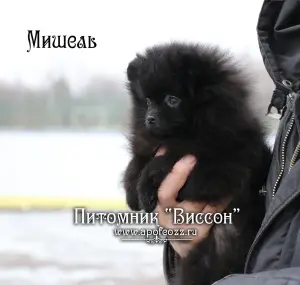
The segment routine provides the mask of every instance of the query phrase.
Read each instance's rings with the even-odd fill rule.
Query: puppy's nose
[[[156,118],[153,116],[148,116],[147,119],[147,124],[150,125],[154,125],[156,122]]]

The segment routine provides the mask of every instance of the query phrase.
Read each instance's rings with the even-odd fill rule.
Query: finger
[[[158,205],[155,211],[157,213],[158,219],[158,226],[159,226],[165,229],[170,230],[167,235],[168,239],[171,241],[179,242],[181,243],[190,242],[193,237],[195,237],[196,236],[191,237],[187,236],[187,232],[185,235],[180,235],[176,234],[176,231],[180,230],[184,230],[184,228],[180,225],[175,225],[173,219],[173,215],[170,213],[166,213],[162,207]]]
[[[200,202],[188,201],[184,201],[178,204],[178,208],[180,208],[184,210],[184,212],[195,213],[202,212],[207,205],[207,203],[205,202]]]
[[[158,199],[160,204],[164,207],[173,207],[176,203],[176,199],[178,191],[182,188],[185,183],[187,179],[189,174],[193,168],[196,162],[195,156],[187,155],[178,161],[174,166],[172,170],[163,181],[160,186],[158,190]]]
[[[192,239],[191,243],[194,244],[195,244],[202,240],[206,237],[207,237],[210,231],[213,224],[202,224],[197,227],[196,226],[196,231],[197,235]]]
[[[158,225],[164,228],[171,228],[173,227],[172,220],[172,216],[168,213],[165,212],[165,208],[163,208],[159,205],[158,205],[155,210],[154,212],[157,213],[158,219]]]
[[[157,152],[155,156],[160,156],[165,154],[166,152],[166,148],[164,147],[160,147]]]
[[[230,202],[230,199],[226,199],[224,200],[218,204],[214,205],[211,205],[207,204],[203,210],[203,213],[222,213],[227,207]]]
[[[177,204],[176,208],[178,209],[182,209],[184,214],[182,215],[185,215],[185,213],[193,213],[195,214],[200,213],[204,210],[207,205],[205,202],[196,202],[188,201],[184,201]],[[187,229],[191,226],[190,225],[187,221],[184,220],[184,222],[177,225],[180,227]]]

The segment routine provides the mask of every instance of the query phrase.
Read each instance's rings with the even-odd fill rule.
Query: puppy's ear
[[[127,77],[129,81],[133,81],[138,79],[139,73],[139,69],[141,65],[142,61],[142,59],[138,54],[137,57],[131,61],[128,65],[127,70]]]

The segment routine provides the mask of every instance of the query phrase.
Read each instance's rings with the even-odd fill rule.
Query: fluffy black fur
[[[179,193],[178,200],[204,201],[211,204],[216,204],[228,197],[233,198],[225,212],[233,212],[233,208],[240,208],[240,213],[233,215],[233,224],[222,224],[213,226],[207,238],[201,241],[180,263],[180,267],[175,277],[178,285],[208,285],[231,273],[242,272],[248,250],[261,224],[264,212],[263,198],[259,195],[259,191],[265,180],[269,167],[271,154],[266,144],[262,125],[253,114],[248,104],[249,90],[247,81],[228,55],[216,47],[179,43],[172,43],[151,47],[130,62],[127,69],[128,87],[133,103],[130,144],[133,157],[125,171],[124,186],[129,207],[133,210],[144,210],[149,213],[154,210],[158,201],[158,187],[177,161],[184,155],[189,154],[196,156],[197,162],[186,183]],[[160,146],[165,146],[167,150],[165,156],[153,157]]]

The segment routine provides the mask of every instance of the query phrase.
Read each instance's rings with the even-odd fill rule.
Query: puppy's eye
[[[150,99],[146,98],[146,103],[148,107],[149,105],[150,107],[151,103]]]
[[[172,108],[174,108],[178,106],[181,100],[178,97],[170,95],[168,95],[165,97],[165,101],[168,106]]]

